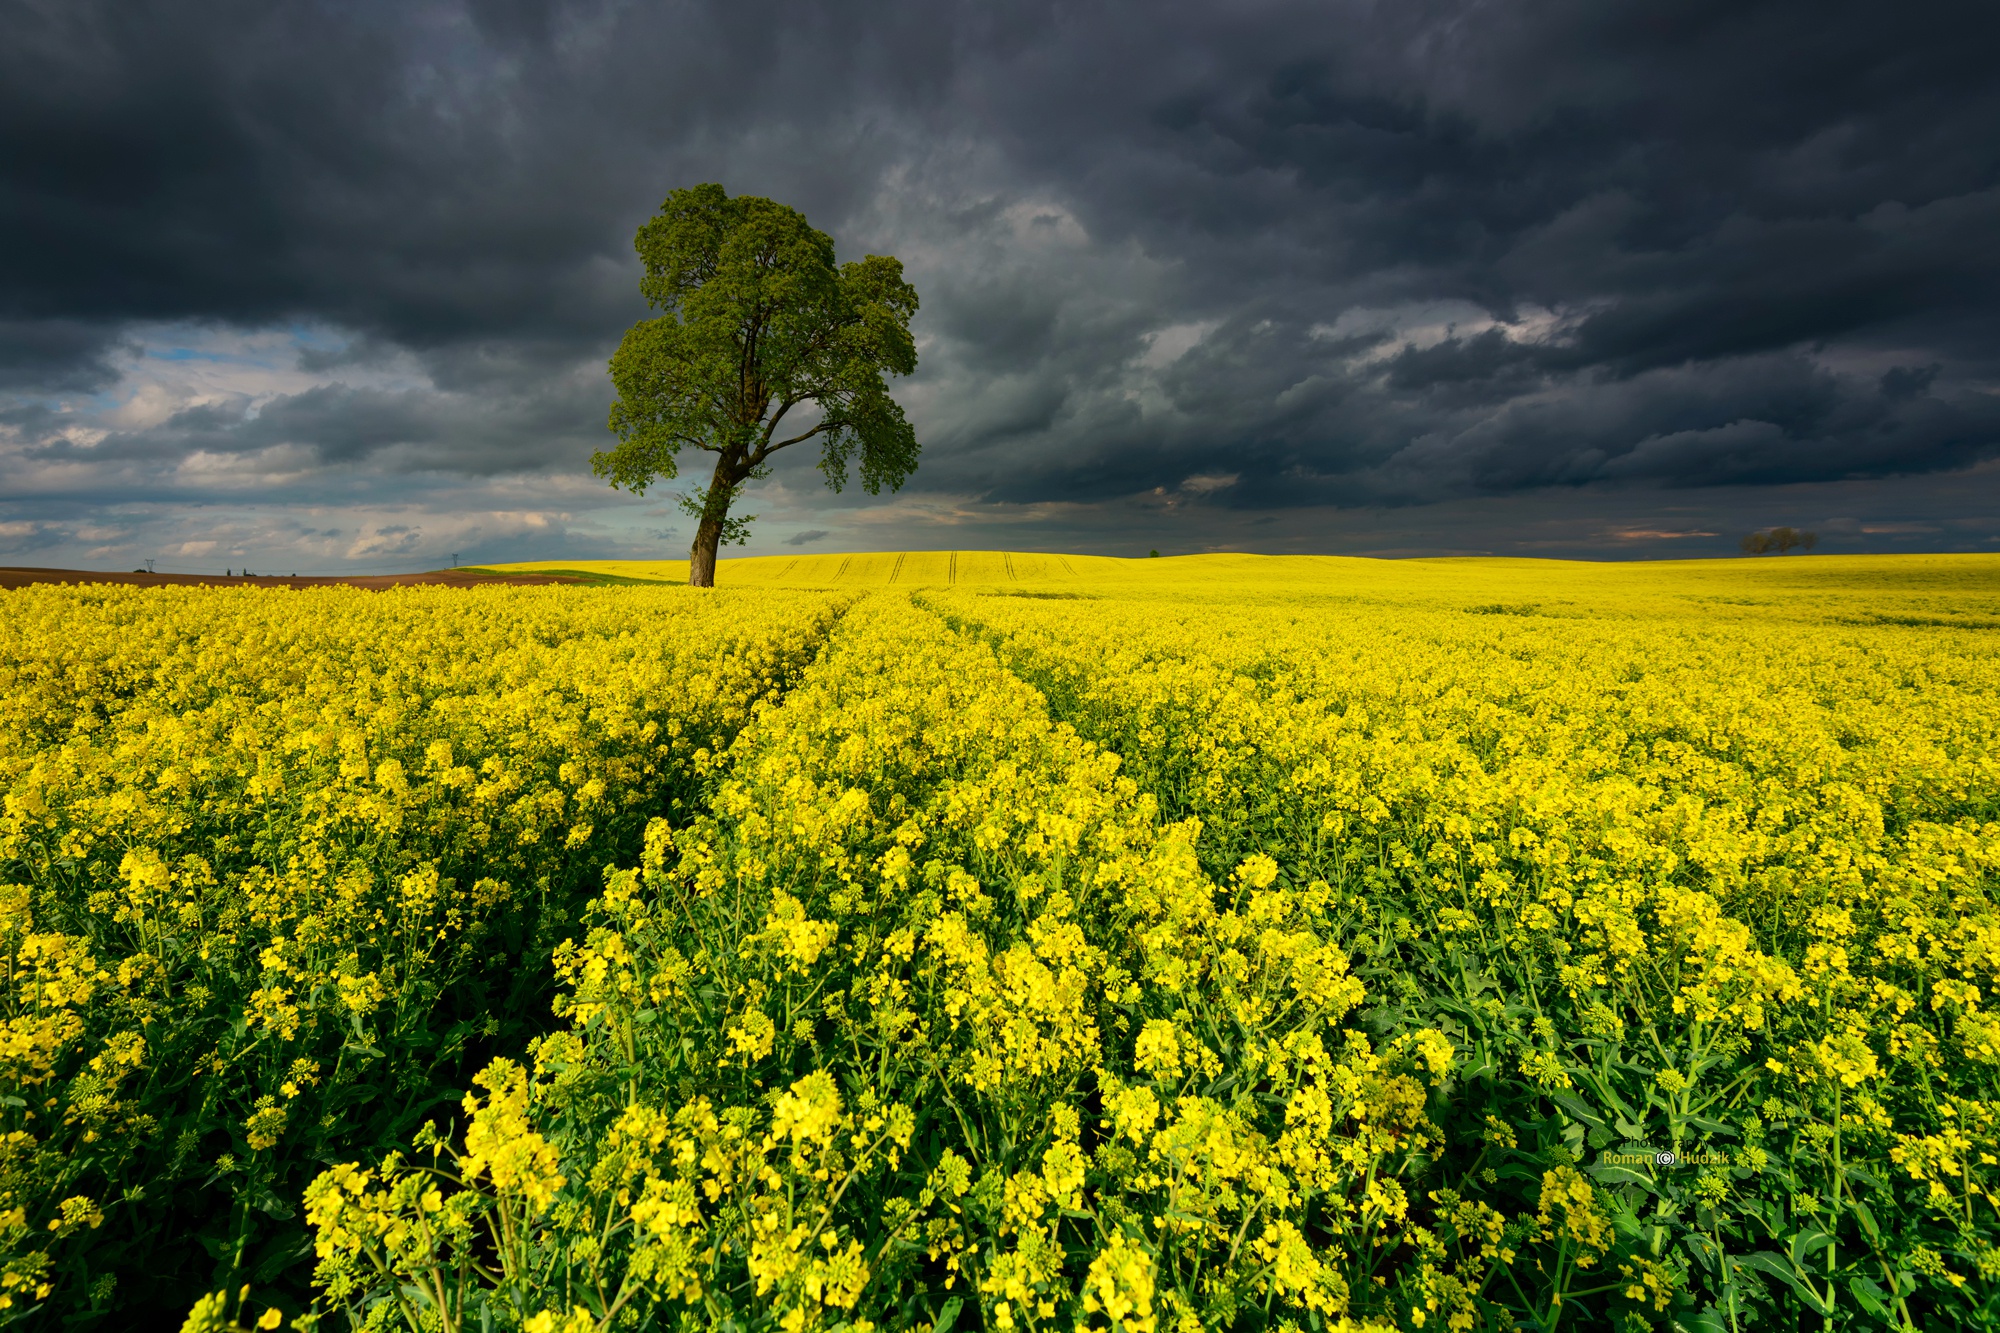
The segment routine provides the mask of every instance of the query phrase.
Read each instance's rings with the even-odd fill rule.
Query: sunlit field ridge
[[[1348,557],[1215,554],[1135,559],[1041,553],[925,551],[754,557],[718,561],[717,586],[748,588],[964,588],[995,592],[1011,590],[1272,601],[1344,599],[1508,611],[1555,616],[1615,615],[1857,620],[1863,623],[1907,621],[1911,616],[1972,628],[2000,628],[2000,555],[1794,556],[1663,562],[1598,562],[1494,558],[1387,560]],[[536,562],[485,566],[493,572],[527,573],[565,571],[625,579],[685,583],[688,565],[683,561]]]

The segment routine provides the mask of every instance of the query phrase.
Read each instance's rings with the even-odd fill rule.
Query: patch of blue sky
[[[334,338],[302,336],[304,329],[294,327],[268,340],[250,336],[224,337],[214,342],[200,342],[190,339],[147,344],[142,347],[142,355],[148,359],[172,362],[201,362],[272,368],[290,366],[300,348],[344,348],[346,342]]]

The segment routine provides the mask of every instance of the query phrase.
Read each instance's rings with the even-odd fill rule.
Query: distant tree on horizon
[[[1750,533],[1741,538],[1739,544],[1744,555],[1753,556],[1774,552],[1784,554],[1796,548],[1809,552],[1817,546],[1817,533],[1810,531],[1803,531],[1787,526],[1780,526]]]

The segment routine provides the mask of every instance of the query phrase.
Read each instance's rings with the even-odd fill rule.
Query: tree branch
[[[832,423],[823,418],[819,424],[806,432],[774,444],[770,440],[778,425],[791,409],[808,400],[817,401],[819,394],[804,394],[785,401],[765,425],[762,440],[752,455],[752,465],[761,465],[771,452],[799,443],[827,430]]]
[[[801,442],[827,430],[834,423],[823,421],[806,432],[771,446],[761,452],[768,453]]]
[[[760,460],[772,450],[770,440],[777,427],[790,410],[805,400],[805,396],[794,396],[783,401],[772,416],[764,425],[756,453]]]

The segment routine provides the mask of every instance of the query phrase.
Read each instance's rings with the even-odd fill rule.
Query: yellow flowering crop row
[[[1387,1325],[1390,1282],[1459,1294],[1513,1264],[1586,1264],[1609,1249],[1590,1185],[1567,1164],[1546,1171],[1546,1206],[1514,1219],[1462,1198],[1432,1227],[1418,1184],[1443,1143],[1428,1110],[1458,1060],[1449,1038],[1418,1027],[1378,1040],[1351,1021],[1366,995],[1332,933],[1327,883],[1282,884],[1275,859],[1253,854],[1217,878],[1197,864],[1198,821],[1168,823],[1112,755],[1051,718],[1043,698],[974,642],[893,593],[860,604],[798,687],[741,734],[708,816],[678,834],[656,824],[640,869],[613,875],[591,934],[558,950],[569,1029],[537,1044],[533,1070],[497,1064],[474,1099],[462,1150],[426,1134],[417,1157],[329,1170],[308,1193],[325,1285],[358,1319],[393,1302],[410,1328],[520,1320],[523,1328],[732,1327],[787,1330],[1099,1327],[1124,1330]],[[1624,1254],[1619,1271],[1666,1292],[1662,1266]]]
[[[615,1328],[795,1333],[1432,1329],[1992,1328],[2000,1323],[2000,659],[1988,647],[1995,606],[1964,559],[1879,570],[1831,561],[1634,568],[1312,562],[1292,588],[1250,557],[1218,558],[1178,583],[1160,562],[940,554],[770,562],[756,591],[496,589],[470,595],[32,592],[0,624],[0,919],[8,976],[0,1139],[0,1308],[89,1320],[132,1303],[107,1275],[145,1275],[203,1331],[280,1325],[303,1304],[298,1256],[317,1263],[318,1305],[296,1325],[606,1333]],[[877,591],[781,591],[788,577]]]
[[[1519,607],[1183,598],[1110,590],[1034,597],[939,591],[879,595],[851,614],[799,688],[741,733],[706,817],[679,832],[656,826],[638,869],[613,875],[590,934],[557,950],[567,1029],[487,1074],[462,1140],[420,1135],[419,1155],[329,1171],[309,1196],[325,1282],[349,1311],[428,1326],[889,1328],[1618,1327],[1990,1327],[1995,1321],[1999,917],[1993,905],[2000,669],[1977,637],[1787,619],[1771,624],[1635,605],[1553,619]]]
[[[1511,1217],[1550,1211],[1536,1175],[1565,1157],[1582,1171],[1571,1194],[1579,1263],[1600,1249],[1591,1272],[1537,1271],[1533,1283],[1460,1289],[1414,1277],[1402,1313],[1483,1321],[1503,1306],[1516,1318],[1632,1319],[1669,1284],[1687,1316],[1734,1328],[1795,1320],[1986,1327],[1995,1319],[2000,1235],[2000,917],[1993,895],[2000,862],[2000,662],[1980,636],[1907,630],[1731,624],[1629,608],[1616,620],[1509,615],[1504,608],[1205,607],[1118,600],[1064,601],[933,593],[925,601],[998,650],[1079,731],[1114,749],[1172,817],[1200,819],[1202,863],[1213,873],[1251,854],[1274,856],[1288,881],[1324,879],[1339,938],[1376,994],[1375,1030],[1440,1029],[1464,1052],[1455,1088],[1433,1110],[1446,1139],[1441,1162],[1489,1165],[1431,1196],[1433,1230],[1472,1197]],[[1521,1130],[1510,1173],[1491,1152],[1494,1119]],[[1649,1262],[1644,1281],[1608,1281],[1605,1265]]]
[[[518,1048],[545,1014],[553,983],[548,960],[606,860],[635,855],[648,820],[689,818],[710,765],[765,696],[781,691],[810,658],[840,605],[821,593],[712,599],[673,589],[609,595],[566,589],[263,592],[39,587],[0,594],[0,1055],[0,1322],[39,1307],[44,1318],[176,1318],[205,1290],[278,1280],[302,1247],[297,1191],[332,1154],[402,1139],[496,1049]]]

